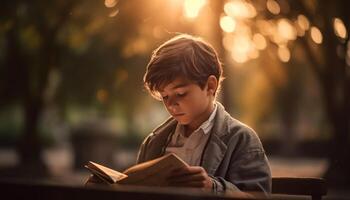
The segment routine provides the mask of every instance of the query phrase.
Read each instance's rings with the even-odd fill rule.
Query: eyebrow
[[[190,84],[186,83],[182,83],[177,85],[176,85],[171,89],[176,89],[182,87],[184,87]]]
[[[186,83],[181,83],[177,85],[176,85],[170,89],[175,89],[188,86],[190,84]],[[158,91],[161,92],[163,92],[163,90]]]

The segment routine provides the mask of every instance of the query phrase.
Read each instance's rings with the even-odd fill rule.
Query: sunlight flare
[[[337,36],[343,39],[346,39],[347,35],[347,31],[345,26],[342,20],[338,18],[334,18],[333,23],[334,31]]]
[[[201,9],[207,2],[206,0],[185,0],[184,3],[184,15],[188,18],[193,19],[197,17]]]
[[[224,31],[229,33],[234,31],[236,26],[236,23],[231,17],[227,16],[223,16],[222,18],[221,16],[220,22],[220,26],[222,29]]]
[[[312,28],[311,26],[311,32],[310,32],[312,40],[317,44],[321,44],[323,40],[323,37],[321,32],[317,27],[313,26]]]

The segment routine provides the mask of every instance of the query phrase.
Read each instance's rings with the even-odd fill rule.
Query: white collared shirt
[[[176,127],[175,132],[172,137],[170,142],[166,148],[166,154],[171,152],[177,155],[187,163],[191,166],[196,166],[200,165],[200,160],[205,146],[209,137],[209,133],[214,125],[214,120],[216,113],[218,105],[214,104],[214,109],[211,114],[209,118],[204,122],[194,131],[192,133],[188,138],[184,136],[185,131],[184,130],[184,126],[178,123]]]

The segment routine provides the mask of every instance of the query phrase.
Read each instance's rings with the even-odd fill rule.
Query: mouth
[[[179,117],[185,115],[184,113],[179,113],[181,114],[172,114],[173,117]]]

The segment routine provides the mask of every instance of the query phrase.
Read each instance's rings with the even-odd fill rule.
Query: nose
[[[176,97],[171,97],[170,99],[170,96],[166,103],[167,107],[171,113],[175,113],[177,106],[179,105],[177,100]]]

